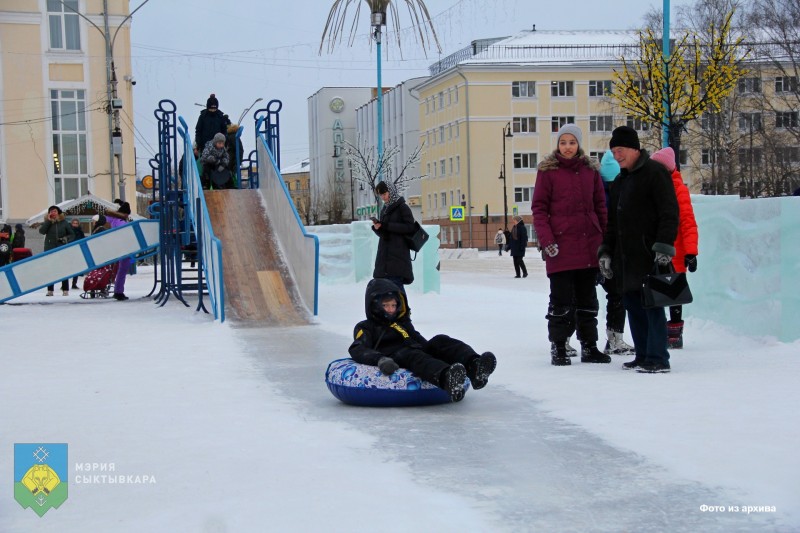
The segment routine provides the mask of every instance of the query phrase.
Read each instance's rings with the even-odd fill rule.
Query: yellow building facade
[[[133,107],[130,50],[129,0],[4,0],[0,6],[0,220],[22,221],[50,205],[77,198],[88,193],[110,200],[119,197],[131,202],[135,199],[135,156],[133,130]],[[112,93],[107,57],[107,43],[113,43],[113,71],[116,76],[116,98]]]

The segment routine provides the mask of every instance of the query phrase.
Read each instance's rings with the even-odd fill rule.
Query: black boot
[[[598,350],[595,342],[581,342],[581,362],[586,363],[611,363],[611,357]]]
[[[571,361],[567,353],[566,346],[566,341],[553,342],[555,348],[555,352],[551,356],[551,364],[555,366],[567,366],[571,365]]]
[[[490,352],[485,352],[485,353],[477,357],[470,362],[467,374],[471,382],[472,387],[477,390],[485,387],[488,382],[488,377],[492,374],[496,367],[496,357]]]
[[[457,402],[462,400],[465,394],[464,385],[467,374],[466,370],[462,364],[455,363],[442,371],[439,378],[439,387],[446,391],[449,395],[452,402]]]

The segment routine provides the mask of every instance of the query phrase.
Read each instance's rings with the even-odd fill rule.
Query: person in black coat
[[[378,366],[383,374],[391,375],[401,367],[408,369],[417,376],[447,391],[453,403],[463,399],[465,379],[469,377],[473,389],[483,388],[496,367],[496,357],[490,352],[479,354],[464,342],[445,335],[437,335],[428,340],[416,331],[407,313],[406,299],[398,286],[385,279],[373,279],[368,283],[365,293],[365,310],[366,318],[354,327],[354,339],[349,348],[350,355],[357,363]]]
[[[641,301],[642,278],[653,271],[655,263],[661,266],[668,266],[675,253],[674,244],[678,229],[678,205],[670,174],[664,166],[651,160],[647,152],[641,149],[637,131],[624,125],[613,130],[610,148],[620,166],[620,173],[610,190],[609,219],[603,242],[598,251],[601,272],[606,279],[614,279],[623,294],[623,302],[627,312],[636,355],[634,360],[623,365],[627,369],[635,369],[639,372],[652,373],[670,372],[668,347],[665,308],[643,309]]]
[[[220,133],[224,136],[227,132],[227,127],[230,122],[229,118],[223,112],[219,110],[219,103],[214,94],[211,94],[207,101],[206,109],[201,112],[196,125],[194,142],[200,151],[205,147],[207,142],[213,138],[215,134]]]
[[[512,257],[516,274],[514,278],[521,278],[520,273],[522,273],[522,277],[528,277],[527,269],[524,263],[524,258],[528,241],[528,235],[526,227],[521,216],[515,216],[511,219],[515,222],[510,232],[509,250]]]
[[[399,194],[394,184],[381,182],[376,185],[376,190],[384,203],[378,219],[373,218],[373,224],[372,229],[379,238],[373,277],[387,279],[395,283],[405,295],[404,285],[411,284],[414,279],[410,253],[405,237],[413,234],[415,230],[414,218],[410,208]]]

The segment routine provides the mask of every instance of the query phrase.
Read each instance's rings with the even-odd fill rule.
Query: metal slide
[[[116,262],[126,257],[145,257],[155,253],[159,246],[159,220],[139,220],[100,233],[55,249],[10,264],[0,269],[0,303],[4,302],[105,265]]]

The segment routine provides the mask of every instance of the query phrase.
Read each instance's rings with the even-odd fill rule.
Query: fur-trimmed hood
[[[66,220],[66,214],[62,212],[58,213],[57,218],[54,222],[62,222]],[[49,221],[49,211],[44,215],[43,222],[45,222]]]
[[[562,165],[562,161],[569,161],[571,160],[566,160],[557,155],[558,151],[554,151],[550,154],[549,154],[538,164],[538,171],[556,170]],[[577,155],[574,159],[582,161],[584,165],[593,170],[599,171],[599,163],[585,154],[583,149],[579,148]]]

